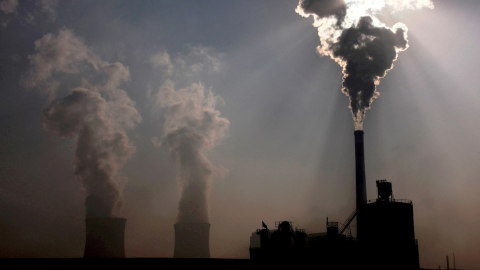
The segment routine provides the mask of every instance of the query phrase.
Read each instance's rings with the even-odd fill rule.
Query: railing
[[[338,222],[327,222],[327,227],[338,227]]]
[[[347,219],[342,226],[339,231],[339,233],[340,235],[344,233],[347,228],[356,216],[357,215],[357,211],[355,210]]]
[[[292,222],[290,221],[276,221],[275,223],[275,227],[278,228],[280,227],[278,226],[284,223],[288,223],[290,228],[292,228]]]
[[[398,202],[412,204],[412,201],[407,199],[389,199],[386,201],[382,200],[378,200],[377,199],[373,200],[368,200],[367,202],[368,204],[372,203],[381,202]]]

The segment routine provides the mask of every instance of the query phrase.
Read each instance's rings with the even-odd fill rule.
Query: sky
[[[0,6],[0,221],[0,257],[82,257],[85,238],[85,218],[88,214],[85,205],[86,195],[97,195],[96,182],[87,181],[94,172],[88,170],[93,155],[106,173],[103,181],[114,188],[110,215],[126,218],[125,246],[127,257],[173,257],[175,223],[180,219],[179,210],[191,201],[181,199],[190,183],[202,183],[200,200],[206,210],[196,219],[210,222],[210,252],[212,258],[248,258],[249,237],[264,221],[271,229],[277,221],[287,220],[310,233],[325,231],[326,218],[343,223],[355,209],[354,124],[348,98],[342,91],[342,67],[329,57],[318,54],[319,38],[312,18],[301,17],[296,11],[298,0],[252,1],[168,1],[1,0]],[[478,86],[480,3],[476,1],[433,0],[434,7],[380,15],[379,19],[389,27],[400,21],[408,27],[408,48],[402,51],[376,89],[380,94],[371,105],[364,119],[367,198],[377,198],[375,180],[386,179],[392,183],[394,198],[413,200],[415,236],[418,240],[421,268],[446,268],[445,256],[455,256],[457,268],[479,269],[480,217],[478,213],[480,182],[480,96]],[[91,149],[87,154],[77,149]]]

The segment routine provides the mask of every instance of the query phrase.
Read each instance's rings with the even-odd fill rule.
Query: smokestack
[[[356,205],[358,210],[362,204],[366,204],[367,200],[366,189],[365,165],[364,154],[364,141],[363,137],[364,133],[362,130],[357,130],[354,132],[355,138],[355,150],[356,172]]]
[[[84,258],[125,258],[125,254],[124,239],[126,219],[122,218],[116,218],[106,217],[104,218],[88,218],[85,220],[86,224],[86,241],[85,245]]]
[[[210,258],[209,245],[209,236],[210,224],[206,223],[199,222],[197,223],[177,223],[174,225],[175,233],[175,239],[174,258]]]
[[[361,240],[362,223],[361,210],[362,206],[367,203],[366,184],[365,170],[364,149],[364,140],[363,138],[364,132],[361,130],[354,131],[355,141],[355,151],[356,173],[356,198],[357,220],[357,239]]]

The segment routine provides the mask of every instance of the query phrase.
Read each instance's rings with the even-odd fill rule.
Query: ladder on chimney
[[[357,211],[356,208],[353,212],[347,219],[343,224],[341,228],[340,228],[338,233],[339,235],[343,234],[346,230],[350,228],[350,224],[356,216],[357,215]]]

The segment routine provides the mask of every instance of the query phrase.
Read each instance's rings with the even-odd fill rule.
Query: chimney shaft
[[[209,236],[210,224],[198,222],[199,223],[178,223],[174,225],[175,233],[175,239],[174,258],[210,258],[209,245]]]
[[[364,151],[364,140],[363,138],[364,132],[361,130],[354,131],[355,141],[355,151],[356,173],[356,198],[357,220],[357,239],[361,241],[361,232],[363,227],[361,210],[363,205],[367,203],[366,184],[365,168]]]
[[[126,219],[122,218],[117,218],[105,217],[103,218],[88,218],[85,220],[86,224],[86,241],[85,245],[84,258],[125,258],[125,254],[124,239]]]
[[[356,172],[356,202],[357,210],[362,205],[367,203],[366,186],[365,168],[364,151],[364,141],[363,137],[364,133],[362,130],[357,130],[354,132],[355,138],[355,150]]]

